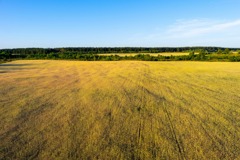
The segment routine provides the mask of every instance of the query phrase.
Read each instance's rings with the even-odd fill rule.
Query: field
[[[114,159],[207,159],[240,159],[240,63],[216,62],[151,62],[135,61],[97,62],[63,61],[49,61],[34,60],[30,61],[14,61],[0,65],[0,159]]]
[[[114,53],[100,54],[97,55],[107,56],[112,55],[117,55],[121,57],[130,56],[135,56],[139,54],[149,54],[151,56],[160,56],[158,55],[165,56],[172,56],[170,55],[174,56],[178,56],[189,55],[189,53],[187,52],[166,52],[162,53]],[[196,54],[198,54],[197,52]]]

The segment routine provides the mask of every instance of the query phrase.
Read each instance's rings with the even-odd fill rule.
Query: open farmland
[[[189,52],[165,52],[163,53],[112,53],[98,54],[98,55],[102,56],[117,55],[121,57],[130,56],[135,56],[139,54],[141,54],[153,56],[180,56],[189,55]],[[197,54],[199,53],[194,53]]]
[[[0,159],[240,159],[240,63],[216,62],[148,62],[139,61],[95,62],[65,61],[14,61],[0,65]]]

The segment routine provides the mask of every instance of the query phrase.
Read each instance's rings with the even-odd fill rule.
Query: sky
[[[47,48],[64,47],[174,47],[197,46],[240,47],[240,0],[0,0],[0,48],[16,48],[39,47]]]

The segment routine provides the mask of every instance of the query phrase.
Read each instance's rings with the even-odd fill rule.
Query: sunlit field
[[[136,61],[95,62],[31,60],[33,61],[16,61],[0,64],[0,159],[41,159],[45,160],[58,159],[144,159],[148,160],[153,159],[240,159],[240,63],[216,62],[150,62]]]
[[[153,56],[178,56],[189,55],[189,53],[187,52],[165,52],[163,53],[114,53],[98,54],[99,55],[106,56],[113,55],[117,55],[121,57],[130,56],[135,56],[139,54],[141,54]],[[199,53],[194,53],[197,54]]]

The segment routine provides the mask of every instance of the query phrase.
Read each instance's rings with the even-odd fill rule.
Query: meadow
[[[0,159],[114,159],[202,159],[240,159],[240,63],[226,62],[154,62],[134,61],[94,62],[39,60],[19,60],[0,64]]]
[[[130,56],[135,56],[139,54],[141,54],[153,56],[180,56],[189,55],[189,52],[165,52],[163,53],[112,53],[98,54],[98,55],[102,56],[117,55],[121,57]],[[199,53],[194,53],[197,54]]]

